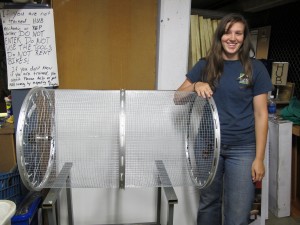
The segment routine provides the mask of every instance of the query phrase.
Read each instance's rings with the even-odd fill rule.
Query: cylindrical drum
[[[92,187],[107,188],[144,187],[155,187],[163,185],[159,177],[160,173],[157,167],[157,162],[163,163],[171,186],[195,186],[203,188],[209,185],[214,178],[216,167],[219,157],[220,135],[218,114],[213,99],[205,99],[198,96],[194,93],[170,91],[88,90],[70,90],[33,88],[26,97],[20,111],[17,130],[17,159],[21,178],[28,189],[36,190],[60,186],[61,182],[57,182],[58,175],[66,163],[71,163],[70,180],[66,187],[80,187],[85,188]]]

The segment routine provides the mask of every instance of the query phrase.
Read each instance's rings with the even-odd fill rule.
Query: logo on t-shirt
[[[248,75],[244,74],[245,73],[240,73],[240,75],[237,79],[239,82],[239,84],[244,85],[248,85],[249,83],[249,79]]]

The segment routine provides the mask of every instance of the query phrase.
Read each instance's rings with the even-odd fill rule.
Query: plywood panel
[[[156,48],[157,0],[70,0],[66,1],[62,0],[53,0],[52,4],[54,11],[56,38],[58,65],[58,69],[60,80],[60,88],[89,89],[136,89],[140,90],[149,89],[155,89]]]

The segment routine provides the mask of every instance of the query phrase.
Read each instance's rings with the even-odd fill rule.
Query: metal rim
[[[220,152],[220,126],[218,113],[216,105],[212,97],[208,99],[212,113],[213,118],[214,122],[215,135],[215,139],[214,143],[215,143],[214,149],[215,147],[214,156],[214,160],[212,164],[212,170],[211,168],[212,173],[210,175],[207,185],[208,186],[211,184],[214,179],[216,172],[219,160]]]
[[[218,164],[220,152],[220,129],[219,118],[216,105],[212,97],[208,99],[207,100],[211,110],[212,114],[214,130],[214,154],[211,168],[207,180],[203,183],[201,182],[195,174],[192,168],[191,162],[191,158],[189,150],[189,131],[191,115],[192,110],[194,106],[194,104],[198,96],[195,96],[192,103],[191,104],[188,121],[187,129],[187,133],[185,142],[185,146],[186,160],[191,180],[195,185],[198,188],[202,189],[209,186],[211,184],[214,179],[216,172]],[[195,95],[194,92],[193,95]]]
[[[29,131],[32,125],[29,121],[35,114],[38,107],[36,105],[35,100],[37,96],[43,98],[43,106],[48,107],[54,107],[54,102],[53,102],[47,89],[40,87],[32,88],[26,96],[21,107],[18,121],[16,142],[17,158],[18,165],[20,176],[26,188],[37,191],[41,190],[44,186],[48,179],[53,167],[54,162],[55,150],[55,131],[54,114],[54,110],[51,111],[47,119],[49,120],[50,124],[49,130],[46,129],[37,131],[35,129],[32,134],[28,134],[28,129]],[[42,177],[42,179],[36,180],[36,173],[40,171],[40,167],[45,165],[40,162],[41,158],[38,158],[37,150],[43,147],[40,143],[46,142],[44,141],[48,142],[49,149],[46,149],[48,157],[46,163],[46,167],[45,172]],[[35,154],[34,163],[30,162],[31,158],[27,158],[27,156],[25,152],[28,145],[30,145],[30,150],[32,155]],[[44,123],[46,128],[48,125],[45,120],[40,120],[39,125]],[[33,163],[34,170],[30,169]],[[40,174],[38,177],[40,178]]]

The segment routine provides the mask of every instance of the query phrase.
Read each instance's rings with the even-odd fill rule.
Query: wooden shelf
[[[294,135],[298,137],[300,137],[300,126],[298,125],[294,125],[292,131],[293,135]]]

